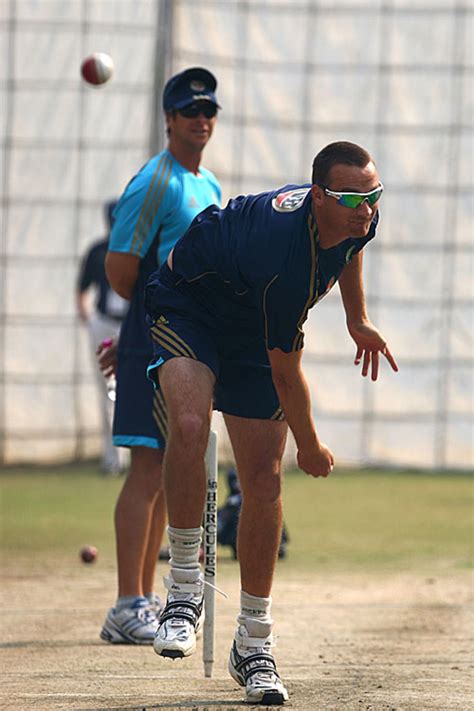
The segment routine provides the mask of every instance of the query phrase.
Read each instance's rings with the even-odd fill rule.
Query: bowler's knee
[[[179,441],[183,447],[192,448],[206,446],[209,434],[210,422],[209,417],[200,413],[186,412],[176,414],[169,424],[169,437]]]
[[[249,484],[245,492],[245,497],[247,501],[251,501],[255,504],[259,505],[272,504],[276,503],[281,498],[282,486],[280,472],[271,471],[273,472],[261,472],[251,479]]]

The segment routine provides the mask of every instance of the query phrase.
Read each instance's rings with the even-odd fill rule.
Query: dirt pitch
[[[300,576],[283,562],[278,567],[273,606],[278,642],[274,655],[290,693],[289,709],[313,710],[458,709],[464,711],[474,708],[472,645],[473,622],[471,612],[472,577],[468,571],[429,577],[425,574],[346,575],[342,574]],[[89,566],[65,560],[29,563],[7,560],[3,561],[1,644],[2,681],[0,695],[1,709],[191,709],[195,711],[250,708],[242,703],[242,690],[228,677],[226,663],[238,602],[237,564],[228,561],[221,566],[219,583],[229,594],[228,601],[218,596],[217,615],[216,660],[212,679],[204,679],[200,652],[183,662],[159,659],[149,647],[111,646],[98,640],[98,633],[116,583],[113,569],[98,562]]]

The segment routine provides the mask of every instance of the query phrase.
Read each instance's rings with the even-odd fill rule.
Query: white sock
[[[142,596],[138,595],[132,595],[128,596],[124,596],[118,597],[116,602],[115,609],[119,611],[124,608],[130,608],[137,601],[141,600],[146,602],[146,598]]]
[[[167,530],[170,547],[170,558],[171,574],[176,583],[191,583],[197,581],[200,575],[199,554],[203,530],[201,527],[190,529],[180,529],[168,526]]]
[[[250,636],[264,637],[270,634],[273,623],[271,616],[271,605],[272,601],[271,597],[258,597],[247,593],[241,589],[240,600],[240,612],[237,618],[238,625],[244,625]]]
[[[152,604],[155,604],[158,599],[159,601],[159,596],[154,591],[150,592],[144,593],[144,597]]]

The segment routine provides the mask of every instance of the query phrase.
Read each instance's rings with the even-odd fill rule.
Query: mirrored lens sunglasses
[[[205,102],[193,103],[180,109],[178,109],[178,113],[182,116],[186,118],[196,118],[201,113],[206,117],[204,118],[210,119],[217,115],[218,107],[214,104],[212,102],[204,101]]]
[[[367,193],[347,192],[338,192],[330,190],[327,186],[322,186],[326,195],[335,198],[340,205],[354,209],[358,207],[366,201],[368,202],[371,207],[377,203],[383,193],[384,187],[381,183],[377,188]]]

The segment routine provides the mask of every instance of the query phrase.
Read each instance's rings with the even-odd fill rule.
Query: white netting
[[[469,468],[473,463],[472,390],[472,148],[473,4],[443,0],[347,0],[343,3],[308,1],[164,0],[160,3],[143,0],[62,1],[4,0],[0,4],[0,123],[3,137],[0,170],[2,182],[1,307],[2,315],[0,410],[2,441],[0,462],[54,460],[88,456],[98,452],[98,408],[85,337],[75,317],[74,286],[79,260],[87,244],[103,232],[101,204],[118,193],[149,153],[149,135],[155,136],[160,117],[154,113],[153,89],[164,65],[153,66],[156,34],[172,44],[171,71],[202,64],[217,74],[222,115],[204,162],[221,179],[225,200],[232,195],[269,189],[290,182],[308,182],[312,158],[326,143],[344,138],[361,144],[373,153],[386,188],[377,240],[366,251],[366,287],[370,315],[387,337],[402,369],[397,376],[384,369],[377,385],[362,380],[352,365],[353,347],[346,333],[337,288],[313,311],[307,325],[305,367],[313,392],[314,413],[321,434],[342,461],[361,463]],[[82,58],[92,51],[106,51],[115,59],[116,73],[111,83],[96,91],[82,84],[77,73]],[[157,9],[168,10],[169,26],[157,25]]]

